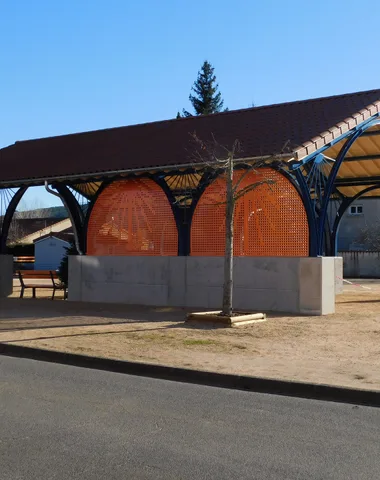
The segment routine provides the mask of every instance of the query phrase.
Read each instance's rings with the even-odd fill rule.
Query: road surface
[[[0,357],[0,480],[120,480],[160,479],[165,480],[211,479],[220,480],[244,479],[355,480],[380,478],[380,409],[259,394],[157,380],[27,360]]]

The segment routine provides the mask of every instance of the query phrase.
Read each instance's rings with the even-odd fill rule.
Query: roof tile
[[[228,147],[237,139],[241,141],[244,158],[264,156],[282,153],[284,148],[300,158],[320,145],[347,131],[354,122],[353,117],[359,111],[366,118],[380,111],[380,89],[370,91],[252,108],[210,115],[157,122],[19,142],[0,150],[0,183],[37,179],[42,180],[68,176],[79,177],[86,174],[104,174],[108,172],[169,167],[180,167],[194,162],[194,147],[189,134],[195,131],[199,137],[205,140],[210,139],[212,133],[219,142]]]

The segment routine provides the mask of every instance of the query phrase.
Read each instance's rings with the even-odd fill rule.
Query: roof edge
[[[338,139],[343,135],[361,124],[372,117],[380,114],[380,99],[377,101],[372,103],[333,126],[315,137],[304,143],[294,150],[293,153],[297,160],[301,160],[306,157],[327,145],[333,141]]]
[[[170,172],[174,170],[185,170],[189,168],[196,168],[203,169],[207,164],[207,162],[193,162],[185,164],[176,164],[161,166],[155,166],[136,168],[121,170],[107,170],[76,174],[64,175],[51,177],[51,176],[17,180],[12,180],[0,181],[0,188],[10,188],[22,185],[32,185],[43,184],[45,181],[49,183],[54,181],[58,182],[66,180],[87,180],[96,179],[100,180],[104,177],[125,176],[136,174],[143,174],[147,172]],[[243,161],[246,162],[256,160],[268,160],[275,158],[288,159],[293,156],[293,152],[285,153],[266,155],[251,157],[243,157],[235,159],[235,162]]]
[[[70,245],[70,242],[59,237],[53,234],[47,234],[45,235],[40,237],[34,240],[33,239],[33,244],[35,244],[45,240],[49,238],[53,238],[67,244],[68,245]]]
[[[380,89],[371,89],[357,92],[351,92],[343,94],[339,94],[317,97],[306,99],[275,103],[239,109],[231,110],[205,115],[195,115],[190,117],[186,117],[166,119],[121,126],[105,128],[55,135],[22,140],[18,140],[13,143],[3,147],[0,150],[14,146],[19,143],[25,143],[64,137],[86,135],[102,132],[110,131],[129,128],[136,128],[147,125],[171,123],[176,122],[193,121],[200,118],[212,117],[224,115],[225,116],[242,112],[254,110],[261,110],[273,108],[284,105],[294,105],[304,103],[318,102],[318,101],[336,98],[348,97],[354,95],[368,94],[379,91],[380,93]]]

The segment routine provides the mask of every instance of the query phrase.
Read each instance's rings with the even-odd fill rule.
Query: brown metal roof
[[[372,112],[380,109],[380,89],[363,92],[266,106],[226,112],[218,114],[150,123],[19,142],[0,150],[0,183],[51,179],[68,176],[79,178],[88,174],[105,174],[110,172],[161,168],[174,166],[181,167],[193,162],[192,152],[194,148],[191,142],[189,133],[196,132],[201,139],[209,139],[211,134],[222,144],[230,147],[235,139],[241,140],[243,150],[242,157],[247,158],[285,153],[301,158],[331,140],[339,131],[343,132]]]

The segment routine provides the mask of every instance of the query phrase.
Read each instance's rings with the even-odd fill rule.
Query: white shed
[[[60,264],[61,261],[66,252],[65,247],[69,247],[70,245],[67,241],[60,239],[53,235],[49,235],[35,241],[35,259],[34,270],[56,270]]]

